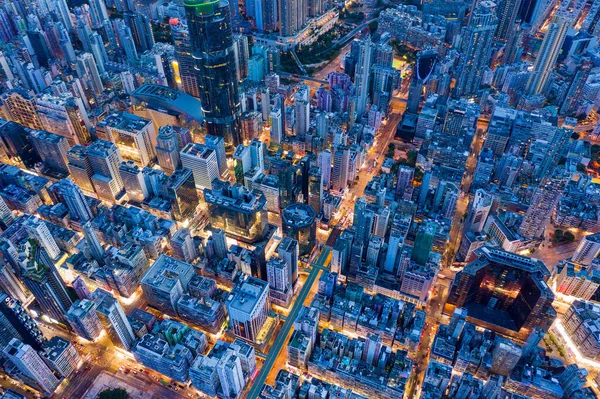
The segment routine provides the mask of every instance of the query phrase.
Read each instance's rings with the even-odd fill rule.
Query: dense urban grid
[[[600,0],[109,0],[0,0],[0,398],[138,399],[233,398],[264,399],[592,399],[600,396]]]

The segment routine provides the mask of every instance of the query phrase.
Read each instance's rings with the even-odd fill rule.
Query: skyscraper
[[[32,346],[35,350],[41,350],[43,343],[47,341],[37,324],[20,302],[4,293],[0,293],[0,345],[4,347],[9,344],[11,338],[16,338],[25,343]]]
[[[314,210],[317,215],[321,212],[323,197],[323,176],[321,172],[318,167],[312,167],[308,173],[308,203]]]
[[[191,51],[196,63],[199,92],[207,125],[208,134],[224,137],[226,147],[230,152],[241,142],[240,121],[240,102],[238,90],[238,80],[233,78],[236,74],[236,67],[233,34],[231,24],[230,9],[228,0],[211,1],[207,0],[186,0],[184,3],[191,42]]]
[[[181,163],[177,138],[173,130],[173,126],[168,125],[166,126],[161,126],[158,131],[156,150],[159,165],[164,172],[168,174],[172,173],[181,166]]]
[[[481,232],[482,230],[491,208],[493,200],[493,196],[487,193],[482,189],[476,190],[474,198],[470,206],[465,223],[464,232]]]
[[[412,79],[409,91],[407,109],[411,113],[417,114],[423,88],[429,79],[434,69],[438,55],[437,51],[431,48],[427,48],[418,52],[417,55],[415,72]]]
[[[355,71],[354,81],[356,88],[357,101],[355,118],[359,119],[366,111],[368,101],[369,87],[369,81],[371,74],[371,69],[373,53],[371,38],[369,37],[363,40],[357,40],[352,43],[352,52],[357,61]],[[348,116],[353,120],[353,116]]]
[[[122,307],[115,297],[108,292],[99,288],[92,294],[90,298],[95,304],[95,309],[102,324],[107,331],[113,343],[118,346],[122,347],[127,350],[131,350],[136,339],[129,321],[126,316]]]
[[[475,95],[480,86],[484,69],[488,67],[491,58],[492,46],[498,20],[495,14],[495,4],[488,0],[484,0],[479,2],[472,15],[468,26],[463,29],[463,37],[461,45],[461,58],[459,66],[459,73],[455,88],[456,96],[462,96]]]
[[[22,244],[23,247],[20,250],[27,254],[31,261],[27,263],[27,267],[23,272],[23,279],[26,286],[31,291],[43,314],[55,319],[66,323],[66,319],[65,315],[71,306],[72,302],[67,292],[65,283],[59,274],[52,260],[48,255],[43,247],[35,240],[29,240]]]
[[[422,223],[417,232],[414,242],[413,249],[411,256],[411,260],[420,265],[424,265],[427,263],[433,244],[434,238],[437,228],[436,222]]]
[[[527,83],[527,92],[530,94],[539,94],[543,92],[548,82],[551,73],[555,65],[570,25],[565,17],[560,15],[555,15],[550,22],[540,49],[536,58],[532,72]]]
[[[31,381],[35,382],[38,389],[48,396],[52,396],[60,382],[54,375],[51,369],[46,365],[42,359],[31,346],[22,342],[15,338],[13,338],[3,351],[4,355],[15,365],[20,372]]]
[[[167,196],[170,201],[174,219],[182,222],[193,217],[199,202],[193,175],[192,171],[186,168],[182,168],[175,171],[169,178],[167,182]]]
[[[87,340],[92,341],[99,337],[103,329],[102,325],[95,310],[96,305],[92,300],[84,299],[75,302],[66,315],[68,321],[76,334],[81,337]]]
[[[219,167],[215,151],[202,144],[190,143],[182,149],[180,154],[183,167],[191,170],[193,174],[196,187],[198,189],[210,188],[213,180],[219,178]]]
[[[82,191],[76,183],[70,178],[66,178],[55,184],[57,188],[56,192],[62,201],[67,207],[70,214],[71,220],[75,220],[81,223],[84,223],[92,219],[94,215],[93,215],[84,195]]]
[[[121,156],[117,147],[113,143],[103,140],[95,140],[87,149],[87,154],[93,173],[90,179],[100,200],[114,202],[121,196],[124,191],[124,185],[119,170],[122,160]]]
[[[522,222],[519,228],[519,234],[527,238],[537,238],[542,236],[549,221],[560,198],[563,183],[559,180],[544,178],[536,190]]]
[[[495,40],[502,42],[506,42],[510,34],[510,31],[513,27],[521,4],[521,0],[500,0],[497,5],[496,9],[496,13],[498,20],[498,25],[495,34]]]
[[[104,264],[104,254],[105,252],[97,235],[90,222],[88,220],[82,227],[83,232],[87,243],[90,254],[100,265]]]

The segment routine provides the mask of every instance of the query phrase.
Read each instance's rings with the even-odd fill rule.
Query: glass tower
[[[236,66],[233,35],[232,31],[229,5],[227,0],[185,0],[185,5],[192,52],[195,62],[201,102],[207,125],[207,134],[223,137],[228,152],[232,152],[235,147],[241,143],[240,122],[241,111],[236,74]]]

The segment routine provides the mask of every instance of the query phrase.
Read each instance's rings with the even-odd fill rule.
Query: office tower
[[[529,94],[541,94],[545,89],[555,65],[570,25],[565,17],[561,15],[555,15],[552,19],[545,34],[541,47],[536,58],[532,72],[527,83],[526,89]]]
[[[282,111],[280,107],[275,107],[271,112],[269,118],[269,123],[271,128],[270,135],[271,143],[276,145],[280,145],[285,137],[284,128],[284,121],[282,115]]]
[[[88,204],[85,196],[77,184],[70,178],[65,178],[53,186],[57,186],[56,192],[69,211],[71,220],[76,221],[80,223],[84,223],[91,220],[94,216]]]
[[[182,166],[191,170],[193,174],[196,188],[201,190],[206,188],[210,188],[213,180],[219,178],[219,167],[215,151],[202,144],[189,143],[182,149],[180,154]]]
[[[412,193],[413,182],[414,174],[415,169],[407,166],[399,166],[397,175],[396,194],[396,198],[401,199],[410,200]]]
[[[62,322],[66,322],[65,316],[72,304],[72,302],[67,292],[65,284],[58,272],[52,260],[48,255],[45,249],[35,240],[29,240],[19,246],[18,251],[28,257],[29,261],[22,272],[24,282],[35,298],[43,314]]]
[[[550,220],[561,195],[562,189],[562,181],[548,178],[544,178],[536,190],[522,222],[519,228],[519,232],[523,237],[530,238],[542,237],[544,233],[546,225]]]
[[[96,305],[93,301],[86,299],[81,300],[77,300],[69,310],[66,315],[67,320],[77,335],[90,341],[93,341],[100,336],[103,328],[95,309]]]
[[[293,288],[289,279],[290,275],[289,267],[286,261],[276,257],[272,257],[267,262],[266,266],[267,272],[267,280],[269,284],[269,293],[272,303],[286,308],[289,306],[293,295]]]
[[[88,148],[81,145],[72,146],[67,153],[68,165],[74,183],[83,190],[88,193],[94,193],[95,191],[91,178],[94,173],[92,167],[90,160],[87,155]]]
[[[322,174],[323,182],[323,186],[325,189],[329,189],[331,181],[332,157],[331,151],[328,149],[319,153],[318,158],[318,162],[320,170]]]
[[[237,183],[244,184],[244,175],[251,169],[252,165],[252,161],[250,148],[241,144],[236,147],[236,148],[233,154],[234,170],[234,175]]]
[[[211,241],[214,251],[214,253],[219,260],[226,257],[228,252],[228,248],[226,239],[227,239],[226,235],[224,230],[217,228],[212,231],[211,237]]]
[[[190,233],[189,229],[185,228],[181,228],[177,230],[170,240],[171,247],[173,252],[173,256],[177,259],[181,260],[188,263],[192,263],[198,255],[196,245],[195,247],[194,241]]]
[[[308,3],[304,0],[297,1],[289,0],[282,0],[279,4],[280,35],[286,37],[295,35],[302,27],[307,20],[308,16]]]
[[[105,290],[98,288],[94,292],[89,299],[95,303],[95,309],[102,324],[108,333],[113,344],[122,347],[127,350],[131,350],[136,339],[130,324],[120,304],[115,297]]]
[[[68,174],[69,172],[67,165],[67,153],[69,146],[65,137],[39,130],[30,131],[30,142],[42,160],[44,166],[52,171],[64,174]]]
[[[141,52],[147,51],[152,49],[155,44],[149,18],[140,12],[127,12],[123,14],[123,19],[125,23],[131,30],[132,36],[136,47]]]
[[[57,373],[60,377],[65,378],[69,377],[80,365],[83,361],[74,346],[70,341],[58,336],[55,336],[43,345],[43,352],[40,353],[47,365]]]
[[[176,304],[179,299],[188,288],[188,284],[195,273],[192,265],[163,254],[161,254],[144,276],[141,281],[142,290],[149,304],[163,312],[172,315],[177,314],[176,309]]]
[[[341,192],[347,188],[348,180],[348,175],[350,152],[347,146],[337,146],[334,151],[333,158],[333,166],[331,174],[331,185],[333,190]]]
[[[230,185],[230,183],[219,180],[214,180],[211,189],[204,189],[204,197],[208,207],[208,213],[211,226],[213,229],[220,228],[233,238],[246,243],[254,243],[262,240],[268,221],[268,214],[266,208],[266,197],[259,191],[254,189],[250,190],[239,184]]]
[[[512,30],[521,4],[521,0],[500,0],[497,5],[496,10],[496,14],[498,21],[498,25],[496,29],[494,37],[496,41],[507,42],[507,40],[510,36]]]
[[[216,371],[217,369],[217,374],[221,383],[221,388],[225,396],[232,397],[237,397],[241,393],[245,386],[245,380],[241,365],[240,359],[233,351],[229,350],[222,355],[217,364]]]
[[[156,152],[159,164],[162,170],[169,175],[181,167],[180,150],[174,130],[173,126],[169,125],[159,127],[157,139],[156,150]]]
[[[550,272],[542,261],[491,248],[485,246],[475,250],[479,258],[468,264],[454,279],[444,312],[449,313],[456,308],[466,308],[470,322],[521,342],[525,342],[535,327],[547,332],[556,317],[556,312],[552,306],[554,294],[546,282],[550,276]]]
[[[191,52],[191,39],[189,35],[189,31],[187,25],[182,20],[178,19],[177,20],[171,19],[169,23],[179,69],[179,75],[181,82],[181,89],[186,93],[199,98],[199,89],[197,72],[194,67],[195,62]]]
[[[521,357],[523,348],[512,341],[504,338],[496,337],[496,340],[494,348],[492,352],[492,360],[491,371],[495,374],[501,375],[507,377],[517,364]]]
[[[232,151],[241,142],[240,127],[240,104],[237,79],[232,79],[236,74],[236,67],[234,45],[229,4],[226,0],[211,2],[204,0],[195,0],[186,2],[185,8],[191,43],[191,48],[196,64],[200,98],[202,103],[208,134],[219,136],[224,138],[226,148]]]
[[[124,160],[134,162],[141,167],[148,166],[156,159],[155,148],[156,135],[152,121],[135,115],[124,112],[118,112],[110,115],[98,123],[96,129],[96,135],[101,139],[113,142],[116,146]]]
[[[482,232],[484,225],[493,203],[493,196],[489,194],[483,189],[477,189],[473,201],[471,202],[465,223],[464,230],[466,232]]]
[[[285,235],[297,241],[299,245],[299,254],[302,256],[311,254],[316,244],[316,214],[312,207],[303,203],[293,203],[285,208],[282,213],[282,230]]]
[[[318,167],[313,167],[309,170],[308,179],[308,203],[313,209],[317,215],[321,212],[323,197],[323,175]]]
[[[104,256],[105,252],[96,233],[89,221],[82,225],[82,229],[87,243],[90,254],[100,265],[104,264]]]
[[[89,297],[90,293],[89,289],[87,285],[81,276],[77,276],[77,277],[71,284],[76,294],[79,299],[86,299]]]
[[[396,229],[391,229],[386,256],[385,260],[384,269],[387,273],[394,275],[396,270],[397,260],[397,256],[404,237],[400,231]]]
[[[310,125],[310,94],[308,86],[303,85],[298,89],[294,95],[294,106],[295,126],[296,136],[301,139],[305,139],[304,138],[308,132]]]
[[[456,96],[471,96],[476,94],[481,84],[483,73],[490,63],[494,35],[498,22],[495,13],[495,4],[488,0],[482,0],[475,8],[467,27],[463,29],[463,38],[461,44],[461,59],[459,65],[459,71],[455,89]]]
[[[104,89],[103,83],[95,61],[93,55],[90,53],[83,53],[77,60],[78,67],[77,70],[80,71],[80,78],[83,78],[84,76],[88,76],[89,80],[96,95],[101,94]]]
[[[54,238],[47,227],[46,222],[34,216],[31,216],[24,220],[23,225],[29,236],[35,239],[45,249],[47,254],[53,259],[57,259],[61,252]]]
[[[357,119],[361,118],[366,111],[369,98],[368,99],[370,81],[373,52],[371,39],[369,37],[363,40],[355,40],[352,44],[352,53],[356,58],[357,62],[355,70],[354,82],[356,87],[357,104],[356,105],[356,117],[349,116],[351,120]]]
[[[249,145],[251,156],[252,167],[257,167],[260,172],[264,172],[265,167],[264,164],[264,153],[263,144],[259,139],[253,138]]]
[[[571,83],[560,110],[559,114],[573,115],[581,104],[582,98],[587,81],[590,75],[593,64],[589,58],[587,57],[577,60],[576,69]]]
[[[93,26],[101,26],[105,20],[109,20],[109,17],[106,6],[104,0],[89,0],[89,10],[92,23]]]
[[[286,236],[281,241],[277,248],[277,252],[278,256],[288,264],[288,269],[290,273],[289,280],[294,287],[298,279],[298,269],[299,247],[298,241]]]
[[[11,297],[4,293],[0,292],[0,345],[5,348],[9,343],[11,339],[16,338],[38,350],[42,349],[42,346],[47,340],[35,321],[28,312],[22,305],[20,301]]]
[[[174,219],[181,222],[192,219],[194,215],[199,203],[198,195],[194,181],[194,177],[192,171],[186,168],[178,169],[168,178],[166,189],[167,193],[167,197],[170,201]]]
[[[415,114],[417,113],[424,85],[427,83],[433,72],[435,67],[438,55],[437,51],[431,48],[427,48],[417,53],[415,72],[412,79],[409,91],[407,108],[408,112]]]
[[[17,339],[13,338],[7,346],[3,350],[4,356],[10,360],[14,366],[18,369],[27,382],[33,384],[34,388],[38,389],[46,395],[52,396],[60,383],[59,379],[55,377],[51,370],[33,348]]]
[[[584,265],[589,266],[592,262],[597,256],[600,251],[600,234],[595,234],[583,237],[577,248],[571,257],[571,261]]]
[[[411,258],[411,260],[420,265],[425,265],[427,262],[433,246],[434,237],[437,229],[437,224],[434,222],[426,222],[421,224],[417,232],[414,243]]]
[[[97,140],[87,147],[87,154],[93,173],[91,180],[99,199],[111,202],[115,202],[120,197],[124,190],[124,185],[119,170],[122,160],[120,153],[115,144],[104,140]]]
[[[205,135],[204,139],[206,147],[215,151],[218,167],[220,177],[227,171],[227,160],[226,156],[225,143],[222,137],[210,135]]]
[[[258,334],[262,328],[266,320],[270,310],[269,295],[269,287],[268,283],[250,276],[243,276],[228,296],[226,304],[230,320],[230,327],[236,336],[250,341],[257,342]]]
[[[149,192],[140,167],[135,162],[131,161],[122,162],[119,168],[119,172],[127,195],[130,200],[141,204],[145,199],[149,198]]]

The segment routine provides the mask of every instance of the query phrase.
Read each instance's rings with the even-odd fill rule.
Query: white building
[[[60,381],[52,372],[35,350],[30,346],[14,338],[13,338],[3,351],[4,355],[14,364],[24,377],[37,385],[36,389],[40,389],[45,395],[51,396],[59,385]]]
[[[201,190],[205,188],[211,188],[211,184],[214,179],[218,179],[220,175],[218,163],[215,151],[201,144],[193,143],[188,143],[181,151],[180,156],[183,167],[192,170],[195,184],[197,189]]]

